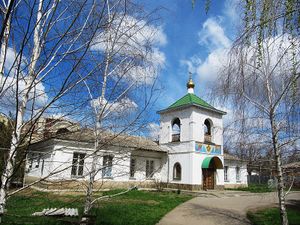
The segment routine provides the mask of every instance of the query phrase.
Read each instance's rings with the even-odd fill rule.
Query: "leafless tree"
[[[85,77],[79,77],[77,73],[83,68],[83,62],[96,34],[104,25],[101,17],[105,2],[87,1],[46,1],[41,0],[37,1],[8,1],[2,9],[4,13],[4,23],[2,27],[4,34],[1,40],[0,65],[0,95],[1,111],[15,116],[11,142],[8,155],[1,178],[0,199],[0,214],[4,214],[8,193],[8,188],[16,162],[17,151],[21,144],[30,141],[35,122],[45,113],[51,113],[62,98],[71,92],[74,87],[95,71],[98,67],[85,67]]]
[[[247,144],[243,149],[249,148],[249,144],[254,143],[256,147],[260,148],[261,154],[273,156],[276,163],[276,176],[278,180],[278,194],[280,210],[282,217],[282,224],[288,224],[285,203],[284,184],[282,166],[282,157],[289,148],[299,140],[299,55],[299,38],[286,34],[273,36],[263,39],[258,42],[247,39],[242,39],[237,42],[230,53],[229,65],[220,78],[219,89],[234,107],[235,112],[234,117],[239,118],[238,126],[235,126],[236,132],[239,133],[238,140],[241,136]]]
[[[162,66],[163,62],[162,55],[155,47],[158,41],[159,31],[154,25],[156,20],[155,11],[147,13],[138,5],[128,1],[121,0],[113,3],[106,2],[107,19],[109,26],[100,33],[96,37],[91,48],[91,61],[97,63],[99,58],[98,54],[101,54],[103,68],[92,77],[84,82],[90,98],[92,116],[95,142],[93,155],[93,159],[89,176],[89,182],[87,186],[86,197],[84,208],[84,214],[88,215],[95,201],[92,197],[94,184],[96,175],[101,171],[97,166],[103,145],[108,146],[115,138],[122,142],[131,141],[126,139],[126,134],[135,134],[137,130],[146,129],[145,124],[148,124],[145,116],[153,103],[155,99],[157,70]],[[130,154],[123,151],[115,154],[123,156],[118,162],[128,160]],[[105,136],[107,132],[113,133],[108,140]],[[122,173],[128,173],[127,170]]]

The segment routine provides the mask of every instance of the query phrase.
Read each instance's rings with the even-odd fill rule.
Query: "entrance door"
[[[210,189],[214,189],[214,173],[215,169],[209,168],[208,169],[204,169],[202,170],[203,172],[203,189],[205,190]]]

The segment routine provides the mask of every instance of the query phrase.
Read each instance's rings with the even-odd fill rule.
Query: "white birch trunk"
[[[104,114],[105,106],[105,97],[108,73],[110,61],[110,37],[108,39],[108,45],[106,49],[106,53],[105,68],[103,76],[103,81],[101,91],[101,95],[99,101],[100,110],[99,112],[94,105],[94,110],[96,118],[95,137],[95,146],[92,163],[89,184],[88,183],[86,198],[84,206],[84,215],[88,215],[89,214],[92,207],[92,202],[93,188],[95,180],[96,172],[96,166],[98,158],[97,154],[99,143],[99,138],[101,126],[102,115]],[[108,20],[109,24],[111,22],[109,1],[107,1]],[[86,219],[83,215],[81,222],[85,222]]]
[[[278,183],[277,187],[279,203],[280,214],[281,224],[284,225],[289,225],[288,221],[286,207],[285,203],[284,184],[283,176],[282,167],[281,155],[280,150],[278,147],[278,139],[277,134],[278,132],[277,127],[274,120],[274,117],[271,112],[271,114],[270,119],[272,131],[272,141],[274,153],[275,154],[276,168]]]
[[[86,198],[84,206],[84,215],[88,215],[90,212],[91,207],[92,209],[92,200],[93,188],[95,180],[96,172],[96,166],[98,158],[97,154],[99,143],[99,138],[101,126],[101,122],[102,116],[104,112],[105,106],[104,102],[106,90],[107,79],[109,64],[109,57],[110,55],[108,51],[106,62],[104,74],[103,78],[103,82],[101,92],[101,96],[99,100],[100,109],[100,113],[96,108],[94,105],[94,108],[96,119],[95,137],[94,152],[92,156],[93,158],[91,167],[91,171],[89,181],[88,188],[87,186]],[[83,222],[87,219],[83,216],[82,221]]]
[[[7,51],[8,46],[8,42],[9,38],[10,30],[11,16],[8,17],[10,18],[8,18],[4,33],[3,40],[1,40],[2,44],[1,43],[0,58],[0,85],[4,85],[4,68]],[[4,86],[2,87],[0,87],[0,95],[3,90]],[[6,9],[6,13],[4,13],[3,17],[5,17],[8,9]],[[9,0],[7,4],[8,7],[10,3],[10,0]],[[3,25],[4,27],[4,24]]]
[[[10,181],[11,177],[13,173],[13,169],[15,161],[16,152],[21,140],[21,133],[23,126],[24,118],[24,114],[26,110],[26,106],[28,102],[30,91],[34,88],[35,70],[36,63],[40,55],[40,50],[42,45],[40,37],[41,33],[41,24],[42,12],[43,0],[40,0],[37,15],[37,19],[36,26],[34,32],[34,43],[33,50],[30,62],[29,69],[28,79],[25,86],[24,90],[25,92],[21,100],[19,105],[17,105],[16,125],[15,126],[16,128],[12,135],[12,139],[11,146],[8,153],[8,158],[3,173],[1,177],[0,198],[0,215],[1,217],[4,213],[7,199],[8,185]],[[15,84],[18,85],[18,83]],[[18,101],[18,99],[15,100]]]

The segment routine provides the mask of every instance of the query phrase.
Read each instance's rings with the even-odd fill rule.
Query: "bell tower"
[[[204,189],[204,183],[202,174],[206,174],[210,183],[205,186],[211,188],[224,183],[223,174],[219,170],[223,170],[223,148],[223,127],[222,116],[227,113],[217,109],[193,93],[195,85],[190,72],[187,84],[187,94],[182,97],[165,109],[158,111],[160,115],[160,133],[159,144],[168,150],[168,160],[169,170],[168,178],[171,183],[190,185],[192,186],[196,185],[198,189]],[[180,180],[172,175],[177,174]],[[179,167],[182,174],[178,175]],[[207,169],[212,166],[212,171]],[[173,171],[175,167],[176,171]]]

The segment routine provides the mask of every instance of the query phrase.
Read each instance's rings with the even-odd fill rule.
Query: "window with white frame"
[[[71,172],[71,176],[74,177],[79,177],[83,176],[84,163],[84,159],[86,154],[82,153],[80,153],[74,152],[73,155],[72,167]]]
[[[41,159],[41,154],[39,154],[41,153],[37,154],[37,161],[35,167],[35,168],[39,168]]]
[[[236,167],[236,181],[240,181],[240,167]]]
[[[146,160],[146,178],[152,178],[154,173],[154,160]]]
[[[111,155],[107,155],[103,157],[103,161],[102,176],[104,178],[111,178],[112,176],[112,172],[113,156]]]
[[[135,174],[136,168],[136,159],[135,158],[131,158],[130,161],[130,177],[133,178]]]
[[[228,166],[224,166],[224,181],[229,181],[228,178]]]
[[[28,172],[32,169],[33,163],[33,158],[31,155],[31,159],[29,156],[28,159],[29,157],[28,162],[29,162],[28,167]]]

